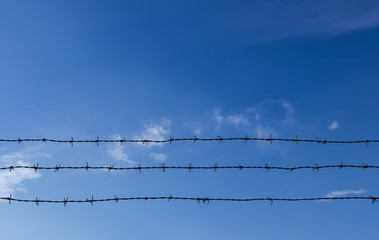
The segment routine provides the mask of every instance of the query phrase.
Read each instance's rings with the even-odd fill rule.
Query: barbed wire
[[[34,199],[21,199],[13,198],[12,194],[8,197],[0,197],[0,200],[4,200],[9,202],[10,205],[12,201],[19,202],[24,202],[35,203],[37,206],[41,203],[63,203],[65,207],[69,203],[89,203],[93,206],[94,202],[109,202],[113,201],[117,203],[119,201],[142,200],[169,200],[185,200],[196,201],[199,203],[209,203],[211,201],[244,202],[263,201],[270,201],[272,206],[274,201],[287,201],[291,202],[306,201],[337,200],[371,200],[373,204],[378,201],[379,197],[369,196],[358,196],[336,197],[322,197],[300,198],[272,198],[268,197],[256,198],[219,198],[197,197],[177,197],[170,195],[171,196],[145,197],[117,197],[116,194],[113,198],[95,199],[93,198],[93,194],[90,199],[86,198],[85,200],[69,200],[67,197],[62,200],[43,200],[38,198]]]
[[[32,138],[4,139],[0,139],[0,142],[16,142],[20,143],[25,142],[42,142],[65,143],[70,143],[72,147],[76,143],[95,143],[99,146],[99,143],[120,143],[121,145],[124,143],[140,143],[144,144],[153,143],[169,143],[181,141],[191,141],[195,143],[199,141],[216,141],[220,142],[227,141],[242,141],[246,143],[248,141],[265,141],[271,143],[275,141],[290,142],[296,143],[303,142],[323,144],[331,143],[340,144],[346,144],[363,143],[367,145],[370,143],[378,143],[379,141],[378,139],[356,140],[330,140],[315,138],[317,139],[301,139],[296,137],[294,138],[272,138],[271,134],[268,138],[259,138],[255,137],[251,138],[246,135],[245,137],[228,137],[224,138],[219,136],[215,138],[199,138],[195,136],[187,138],[177,138],[171,137],[168,139],[159,140],[143,139],[99,139],[99,137],[93,140],[89,139],[85,140],[74,140],[73,136],[70,140],[65,140],[42,138]]]
[[[32,166],[28,165],[20,165],[4,167],[0,167],[0,170],[8,170],[10,171],[18,169],[34,169],[36,173],[39,170],[53,170],[56,172],[62,169],[77,170],[83,169],[88,171],[89,169],[94,170],[108,170],[109,172],[112,170],[137,170],[141,172],[143,170],[162,170],[164,173],[166,169],[180,169],[187,170],[190,172],[193,170],[199,170],[203,169],[216,171],[218,169],[237,169],[241,170],[246,169],[265,169],[266,171],[277,170],[285,170],[291,172],[295,170],[306,169],[310,169],[319,171],[320,169],[333,168],[343,169],[344,168],[353,168],[368,169],[370,168],[375,169],[379,169],[379,165],[370,165],[363,163],[361,165],[357,165],[345,164],[341,163],[337,165],[320,165],[320,166],[316,164],[312,166],[308,165],[287,167],[279,166],[270,166],[266,164],[265,166],[240,165],[220,166],[216,163],[212,166],[192,166],[191,162],[188,166],[168,166],[163,163],[159,166],[143,166],[139,165],[138,167],[116,167],[112,164],[108,166],[89,166],[88,161],[85,166],[65,166],[57,165],[54,167],[49,167],[39,166],[38,163]]]

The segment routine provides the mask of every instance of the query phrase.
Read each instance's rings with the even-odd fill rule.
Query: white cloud
[[[166,160],[167,156],[166,154],[162,153],[150,153],[150,156],[151,158],[160,162],[164,162]]]
[[[130,165],[134,165],[135,163],[134,161],[130,160],[128,155],[124,150],[125,145],[121,145],[120,143],[113,143],[109,144],[107,149],[106,152],[109,156],[118,161],[122,161],[129,164]],[[121,139],[120,135],[116,134],[111,137],[113,139]]]
[[[228,123],[232,124],[236,127],[239,127],[239,125],[247,125],[248,123],[248,121],[246,117],[241,114],[238,114],[234,115],[230,115],[226,117],[227,124]]]
[[[214,119],[216,120],[217,124],[216,128],[219,128],[223,122],[224,117],[221,114],[219,109],[215,109],[213,115]]]
[[[294,127],[295,119],[294,114],[295,110],[290,102],[285,100],[265,100],[238,113],[232,114],[222,114],[220,109],[216,109],[212,112],[211,117],[216,123],[215,131],[216,130],[221,127],[228,127],[232,126],[236,128],[240,128],[248,133],[252,131],[255,136],[262,138],[268,138],[271,136],[278,136],[281,129]]]
[[[193,132],[194,130],[194,135],[197,136],[201,135],[203,131],[203,128],[199,126],[195,128],[194,128]]]
[[[269,138],[271,133],[273,133],[273,129],[272,129],[268,127],[263,126],[259,124],[257,126],[256,124],[255,131],[256,135],[257,133],[257,137],[262,138]]]
[[[215,110],[213,113],[213,117],[215,120],[217,124],[216,128],[218,128],[222,125],[224,124],[228,125],[232,125],[237,128],[241,125],[248,125],[249,123],[247,116],[244,114],[239,114],[229,115],[223,116],[220,111],[219,109],[215,109]]]
[[[255,113],[255,120],[258,121],[262,119],[262,117],[259,113]]]
[[[171,121],[169,119],[163,118],[159,124],[155,123],[150,123],[145,125],[144,128],[143,132],[138,136],[135,138],[139,139],[146,140],[144,139],[153,140],[163,140],[167,139],[167,135],[169,134],[171,125]],[[144,145],[148,147],[162,145],[161,143],[150,143]]]
[[[129,156],[131,152],[134,156],[135,155],[142,151],[146,154],[146,151],[150,151],[151,147],[156,146],[161,146],[165,143],[151,143],[145,144],[141,143],[135,144],[127,144],[113,143],[108,145],[106,152],[109,156],[115,160],[125,162],[131,166],[137,164]],[[139,134],[134,135],[133,139],[146,140],[163,140],[168,139],[168,135],[170,131],[171,121],[168,119],[164,118],[158,123],[151,122],[144,125],[143,131]],[[151,153],[150,157],[158,161],[164,161],[167,157],[167,155],[162,153]],[[123,139],[119,134],[115,134],[110,138],[115,139]],[[128,149],[128,153],[124,150]]]
[[[354,195],[363,194],[367,192],[364,190],[343,190],[341,191],[334,191],[330,192],[324,196],[327,197],[331,197],[329,198],[338,197],[343,197],[349,195]]]
[[[26,190],[22,187],[22,183],[26,180],[36,179],[42,176],[39,172],[36,172],[32,169],[15,169],[10,172],[8,171],[0,172],[0,196],[9,196],[9,194],[14,194],[14,192],[19,191],[24,191]],[[11,165],[28,165],[28,164],[22,161],[18,161]]]
[[[0,172],[0,196],[9,196],[9,194],[13,194],[17,191],[27,191],[23,187],[24,180],[29,180],[36,179],[41,177],[41,172],[35,172],[34,169],[16,169],[11,171],[4,171]],[[33,158],[50,158],[50,155],[42,152],[36,153],[35,152],[37,148],[27,148],[22,151],[5,154],[0,156],[0,159],[3,164],[7,166],[26,165],[31,165],[25,160]]]
[[[292,123],[293,125],[294,119],[294,109],[291,103],[287,101],[283,100],[282,100],[280,104],[282,107],[286,109],[286,116],[284,120],[282,122],[284,125],[291,126]]]
[[[339,128],[339,123],[336,121],[334,121],[327,127],[331,130],[337,130],[335,129]]]
[[[253,106],[246,109],[247,114],[246,115],[248,119],[253,125],[258,122],[258,123],[262,123],[273,125],[281,125],[287,127],[291,127],[294,125],[295,119],[294,115],[295,111],[290,101],[284,100],[275,100],[269,99],[261,102]],[[250,115],[254,115],[251,118]]]

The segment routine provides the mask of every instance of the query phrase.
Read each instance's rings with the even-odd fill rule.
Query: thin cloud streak
[[[363,0],[358,4],[354,1],[327,0],[313,1],[300,1],[284,2],[275,1],[257,3],[251,2],[239,7],[229,10],[232,12],[224,25],[229,26],[231,31],[240,35],[251,36],[252,40],[260,42],[276,40],[296,36],[312,35],[323,36],[334,36],[340,34],[379,26],[379,2],[367,0]]]
[[[344,190],[342,191],[334,191],[330,192],[324,196],[327,197],[331,197],[329,198],[338,197],[342,197],[350,195],[355,195],[364,194],[368,192],[364,190]]]

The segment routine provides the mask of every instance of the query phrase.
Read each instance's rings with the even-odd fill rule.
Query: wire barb
[[[59,164],[60,165],[56,165],[55,170],[56,173],[60,168],[61,165]]]
[[[293,138],[293,142],[297,144],[298,144],[297,134],[294,140]]]
[[[8,203],[11,204],[11,202],[13,199],[12,198],[12,194],[10,194],[10,196],[6,199],[10,202]]]
[[[313,171],[316,170],[318,171],[316,172],[319,172],[319,168],[317,164],[315,164],[315,168],[314,166]]]
[[[39,163],[35,164],[37,165],[33,165],[33,167],[35,171],[36,174],[39,166]]]
[[[110,172],[114,167],[114,163],[112,166],[111,164],[108,168],[108,172]]]
[[[266,171],[266,172],[270,172],[271,171],[269,166],[268,166],[266,162],[264,169],[265,167]]]
[[[93,194],[91,199],[88,199],[87,197],[86,201],[91,203],[91,206],[93,206],[94,199],[93,198]]]
[[[377,202],[379,198],[377,197],[370,196],[371,201],[372,199],[372,204],[376,203]]]

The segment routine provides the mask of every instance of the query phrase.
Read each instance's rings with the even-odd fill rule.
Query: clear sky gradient
[[[246,1],[19,1],[0,1],[0,138],[18,138],[97,139],[141,138],[164,139],[171,137],[245,137],[273,137],[341,140],[378,138],[379,100],[379,5],[378,1]],[[151,200],[87,204],[60,204],[0,203],[0,223],[3,239],[293,239],[376,239],[379,233],[377,217],[379,205],[363,200],[295,202],[242,202],[211,202],[207,205],[186,201]],[[378,169],[347,169],[301,170],[292,172],[255,170],[200,170],[189,173],[184,170],[114,172],[100,171],[39,171],[19,170],[0,172],[0,195],[26,199],[73,199],[146,196],[230,197],[235,198],[270,197],[379,196]],[[332,145],[254,142],[177,142],[170,144],[82,144],[32,143],[0,143],[0,166],[21,164],[47,166],[66,165],[132,166],[191,165],[272,165],[283,166],[337,164],[378,164],[379,144]]]

